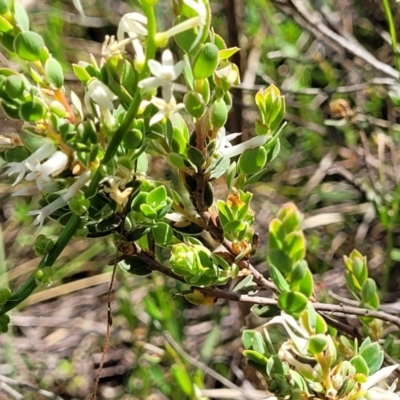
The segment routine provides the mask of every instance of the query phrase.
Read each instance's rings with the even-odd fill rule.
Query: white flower
[[[252,149],[263,146],[267,142],[268,138],[267,135],[262,135],[254,137],[250,139],[243,143],[233,146],[229,143],[235,138],[241,135],[241,133],[236,133],[228,135],[225,134],[225,128],[221,127],[219,130],[217,136],[217,141],[216,152],[220,154],[224,158],[231,158],[239,155],[248,149]]]
[[[134,40],[137,40],[134,38],[127,38],[120,41],[116,40],[114,36],[106,35],[102,47],[101,51],[102,57],[100,65],[103,66],[108,58],[121,55],[125,50],[125,46],[130,43]]]
[[[157,33],[156,36],[156,43],[161,47],[165,47],[169,38],[193,28],[199,28],[196,38],[193,42],[190,50],[194,48],[198,44],[200,40],[203,35],[204,30],[207,23],[208,15],[208,8],[203,0],[183,0],[184,3],[192,9],[197,16],[188,19],[174,26],[165,32]]]
[[[38,190],[40,189],[35,185],[25,186],[21,189],[13,193],[12,196],[32,196],[41,193],[53,193],[58,191],[62,189],[63,185],[59,182],[47,182],[43,184],[42,190]]]
[[[87,170],[79,176],[79,178],[68,188],[67,192],[63,195],[63,200],[68,201],[73,197],[74,197],[77,192],[90,180],[90,170]]]
[[[37,186],[41,191],[43,187],[43,181],[50,182],[52,177],[56,176],[65,169],[68,163],[68,157],[64,152],[58,151],[51,155],[51,156],[47,161],[42,164],[37,160],[31,163],[27,162],[27,166],[31,172],[27,174],[25,179],[29,181],[36,180],[37,182]]]
[[[125,33],[131,38],[136,38],[142,36],[142,37],[147,36],[147,27],[146,29],[147,21],[147,17],[139,13],[134,12],[126,14],[122,17],[118,27],[117,35],[118,41],[123,41]]]
[[[49,142],[45,142],[41,147],[28,157],[28,158],[21,162],[12,162],[8,163],[9,170],[5,173],[9,176],[15,174],[19,174],[13,185],[14,187],[18,183],[24,178],[25,174],[29,172],[30,170],[28,166],[41,161],[49,157],[54,153],[55,149],[54,145]]]
[[[111,126],[114,124],[114,118],[112,114],[114,107],[113,102],[117,97],[105,84],[98,80],[93,79],[88,85],[84,100],[86,106],[88,110],[92,110],[90,101],[92,101],[100,107],[96,108],[97,112],[102,116],[106,125]]]
[[[172,89],[173,83],[182,72],[184,68],[184,62],[180,61],[174,65],[173,55],[171,51],[167,49],[163,52],[162,57],[162,61],[161,63],[155,60],[149,60],[148,62],[149,68],[153,76],[142,80],[138,84],[139,88],[154,89],[162,85],[162,92],[163,98],[166,102],[170,102],[172,95]]]
[[[91,110],[90,104],[90,100],[91,100],[98,105],[103,108],[110,110],[114,110],[113,102],[117,97],[105,84],[98,80],[92,80],[87,87],[87,91],[84,98],[85,104],[88,110]]]
[[[34,220],[33,225],[39,225],[39,230],[43,226],[44,220],[48,217],[54,212],[58,209],[63,207],[68,204],[67,203],[62,197],[59,197],[59,198],[39,210],[31,211],[26,214],[31,215],[37,215],[36,219]]]
[[[117,34],[117,38],[120,43],[124,42],[125,34],[127,34],[132,43],[136,56],[134,63],[137,68],[140,72],[143,67],[145,60],[145,55],[141,41],[142,41],[145,36],[147,36],[147,19],[144,15],[137,13],[128,13],[123,16],[119,24]]]
[[[151,101],[142,101],[140,108],[144,110],[149,104],[152,104],[160,110],[150,119],[149,125],[151,126],[161,121],[165,118],[174,113],[175,113],[184,108],[184,104],[182,103],[177,104],[173,95],[168,103],[163,99],[155,97],[152,98]]]

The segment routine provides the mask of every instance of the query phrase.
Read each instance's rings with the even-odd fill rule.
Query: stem
[[[100,180],[102,179],[101,166],[106,165],[114,157],[125,134],[132,126],[136,116],[141,100],[140,90],[136,90],[135,95],[127,111],[124,119],[112,138],[108,146],[104,156],[90,183],[85,195],[89,199],[96,194]],[[56,260],[73,236],[80,223],[80,216],[73,215],[58,239],[53,248],[42,260],[39,264],[38,268],[42,268],[53,265]],[[0,316],[14,308],[24,300],[34,291],[37,286],[33,273],[25,282],[0,308]],[[156,49],[155,41],[156,27],[156,21],[153,7],[142,1],[143,9],[148,19],[148,33],[146,51],[146,61],[150,59],[154,58]],[[139,75],[138,82],[148,74],[148,68],[147,63]]]
[[[396,69],[400,72],[400,55],[397,49],[397,41],[396,28],[394,24],[394,21],[392,13],[389,2],[389,0],[382,0],[382,5],[383,3],[386,19],[389,27],[389,31],[391,39],[392,49],[394,54],[395,60]]]

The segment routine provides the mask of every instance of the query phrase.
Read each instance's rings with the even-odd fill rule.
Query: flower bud
[[[199,93],[193,91],[187,92],[184,97],[183,102],[184,102],[186,111],[193,117],[197,119],[201,117],[204,113],[206,106],[201,95]]]
[[[210,113],[211,121],[213,127],[218,129],[224,126],[227,120],[228,116],[228,110],[226,105],[223,99],[220,99],[215,101],[212,105],[210,109]]]
[[[194,62],[193,69],[193,75],[195,79],[204,79],[210,77],[214,72],[219,62],[219,52],[218,48],[215,44],[209,43],[205,43],[202,47],[196,57]]]

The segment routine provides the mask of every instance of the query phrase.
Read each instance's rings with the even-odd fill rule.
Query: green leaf
[[[275,284],[280,291],[283,292],[289,291],[290,289],[289,285],[286,280],[282,274],[279,270],[279,269],[272,265],[270,265],[269,268],[269,272],[272,279]]]
[[[379,306],[379,299],[377,293],[377,289],[375,281],[371,278],[368,278],[364,283],[362,286],[361,292],[362,300],[364,304],[368,304],[373,307],[371,308],[377,309]]]
[[[22,4],[15,0],[14,5],[14,10],[15,12],[14,16],[16,24],[22,31],[28,31],[29,29],[29,18]]]
[[[223,49],[219,51],[219,58],[222,60],[230,58],[233,55],[239,51],[240,51],[240,48],[236,47],[232,47],[232,48]]]
[[[152,271],[144,261],[140,259],[141,258],[135,255],[134,255],[125,259],[123,262],[119,263],[121,269],[134,275],[143,276],[149,275]]]
[[[239,232],[244,230],[245,228],[246,230],[246,224],[242,221],[234,220],[229,222],[223,226],[224,232]]]
[[[145,217],[151,219],[156,219],[157,217],[157,213],[152,207],[147,204],[141,204],[140,207],[140,209]]]
[[[5,33],[12,31],[13,27],[13,26],[8,20],[1,16],[0,17],[0,32]]]
[[[194,391],[193,384],[188,374],[186,369],[181,365],[177,364],[173,364],[171,367],[171,371],[173,376],[178,384],[183,393],[191,398],[194,396]]]
[[[256,351],[252,350],[244,350],[243,353],[244,356],[248,359],[258,364],[266,366],[268,362],[268,358],[265,356]]]
[[[242,291],[247,292],[253,289],[257,286],[253,281],[253,274],[252,276],[251,274],[247,276],[239,282],[237,283],[233,289],[233,292]]]
[[[64,76],[63,71],[61,65],[57,60],[53,58],[49,58],[46,62],[45,67],[45,75],[47,82],[54,86],[57,89],[59,89],[63,86],[64,82]]]
[[[16,99],[20,97],[23,93],[25,89],[25,85],[24,81],[20,76],[16,75],[12,75],[7,78],[4,83],[4,88],[8,96],[12,99]]]
[[[369,375],[372,375],[377,372],[381,368],[384,358],[384,354],[377,342],[373,342],[361,350],[359,354],[365,361],[368,366],[369,371]],[[368,376],[368,374],[365,375]],[[359,372],[361,371],[356,371]]]
[[[83,83],[84,83],[88,82],[91,77],[91,76],[84,67],[81,66],[77,64],[72,64],[73,71],[76,77]]]
[[[368,377],[369,375],[369,369],[367,364],[363,357],[360,355],[354,357],[350,360],[351,366],[352,364],[355,368],[357,373],[360,373]]]
[[[152,228],[152,230],[154,237],[155,243],[160,246],[164,246],[172,243],[173,241],[173,232],[171,227],[167,223],[161,222],[154,228]]]
[[[154,189],[147,195],[146,202],[147,204],[152,206],[156,208],[161,203],[166,201],[167,197],[167,192],[165,188],[165,186],[158,186],[158,187]]]
[[[313,290],[314,280],[312,274],[305,261],[302,262],[307,266],[307,267],[305,271],[305,274],[301,280],[292,281],[290,282],[290,286],[291,290],[300,292],[303,293],[308,299],[313,294]]]
[[[292,268],[293,264],[291,259],[290,258],[283,250],[275,249],[268,252],[268,262],[277,268],[284,274],[289,274],[292,272]]]
[[[295,231],[297,232],[292,232],[287,235],[284,240],[283,247],[286,252],[290,258],[294,261],[298,261],[304,259],[306,252],[306,243],[304,235],[302,231]]]
[[[13,1],[11,0],[0,0],[0,14],[2,15],[8,12],[10,9],[12,5]]]
[[[287,313],[291,315],[297,314],[306,309],[308,301],[307,297],[301,293],[297,292],[290,291],[282,293],[279,297],[278,302],[279,307]]]
[[[259,318],[270,318],[278,315],[281,313],[281,309],[277,306],[273,305],[267,306],[256,305],[258,304],[251,306],[251,312]]]
[[[205,162],[205,158],[201,151],[196,148],[197,147],[189,146],[188,144],[187,149],[187,154],[189,159],[195,166],[199,167],[203,166]]]
[[[197,34],[196,30],[193,28],[191,28],[175,35],[174,34],[174,39],[176,43],[184,52],[188,54],[190,52],[192,44],[195,42]],[[183,22],[188,19],[187,17],[183,15],[179,15],[174,22],[174,26],[178,25],[178,24]]]
[[[151,296],[146,296],[143,298],[143,302],[145,307],[146,312],[150,315],[151,318],[155,320],[162,321],[165,319],[163,313],[158,306],[155,301]]]
[[[320,353],[326,349],[327,345],[327,339],[326,335],[322,334],[317,334],[312,336],[311,336],[308,342],[307,347],[307,352],[312,355],[316,355]]]
[[[238,166],[241,171],[246,174],[255,174],[259,172],[264,168],[266,161],[266,157],[267,153],[264,147],[260,147],[253,149],[247,149],[239,156]]]
[[[14,50],[18,55],[18,56],[24,60],[33,62],[39,60],[39,59],[44,48],[44,42],[41,36],[34,32],[28,31],[24,31],[26,32],[21,32],[15,37],[14,42]]]
[[[19,114],[20,118],[28,122],[33,122],[41,120],[44,116],[46,112],[46,110],[40,101],[28,101],[24,103],[23,103],[21,107],[20,106]]]

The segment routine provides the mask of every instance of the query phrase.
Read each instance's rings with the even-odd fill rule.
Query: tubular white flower
[[[377,384],[382,381],[389,376],[399,367],[399,363],[394,365],[388,366],[381,369],[374,374],[368,377],[367,382],[366,382],[361,385],[362,390],[366,390],[369,389]]]
[[[56,176],[65,169],[68,163],[68,156],[64,153],[60,151],[56,151],[45,163],[41,164],[37,159],[34,163],[27,163],[27,166],[31,172],[25,176],[27,181],[37,180],[37,186],[41,191],[43,187],[43,181],[50,182],[52,177]]]
[[[176,25],[164,32],[158,33],[156,35],[156,42],[161,46],[165,46],[169,38],[193,28],[199,28],[197,36],[192,45],[192,49],[197,45],[200,39],[203,34],[206,23],[207,25],[208,11],[206,4],[201,0],[182,0],[186,5],[193,9],[193,10],[197,16],[188,19]]]
[[[119,24],[117,34],[117,38],[121,45],[125,48],[124,40],[125,38],[125,34],[127,34],[132,43],[136,56],[134,63],[136,68],[140,71],[143,67],[145,60],[145,56],[142,44],[143,37],[147,36],[147,19],[144,15],[137,13],[128,13],[123,16]]]
[[[142,101],[140,109],[144,110],[149,104],[152,104],[160,110],[150,119],[149,125],[151,126],[161,121],[166,117],[174,113],[175,113],[184,108],[184,104],[182,103],[177,104],[175,99],[173,95],[168,103],[163,99],[155,97],[152,98],[151,101]]]
[[[32,196],[36,194],[43,193],[53,193],[58,191],[62,189],[63,185],[59,182],[47,182],[43,184],[42,190],[38,190],[40,189],[35,185],[26,186],[23,188],[13,193],[12,196]]]
[[[131,38],[136,38],[142,36],[142,37],[147,36],[147,17],[139,13],[134,12],[128,13],[123,16],[119,24],[117,34],[117,38],[119,42],[123,40],[125,33]]]
[[[90,170],[87,170],[79,176],[79,177],[68,189],[66,193],[62,196],[65,201],[68,201],[77,194],[80,189],[90,180]]]
[[[49,157],[53,154],[55,150],[55,146],[50,142],[45,142],[41,147],[28,157],[28,158],[21,162],[12,162],[8,163],[9,170],[5,173],[9,176],[15,174],[19,174],[13,185],[14,186],[19,183],[30,170],[28,166],[36,162],[39,162]]]
[[[68,203],[61,197],[58,198],[58,199],[42,208],[43,209],[31,211],[26,214],[31,215],[37,215],[36,219],[34,220],[33,225],[39,225],[39,231],[42,227],[45,219],[51,215],[54,212],[60,208],[64,207]]]
[[[252,149],[263,146],[266,143],[267,139],[265,136],[257,136],[245,142],[231,147],[225,150],[223,153],[224,158],[231,158],[237,156],[241,154],[246,150],[248,149]]]
[[[86,93],[84,99],[85,104],[88,110],[91,110],[90,100],[97,104],[101,107],[110,110],[114,110],[113,102],[117,97],[105,84],[98,80],[94,79],[88,84]]]
[[[235,133],[227,135],[226,136],[226,131],[225,127],[221,127],[218,131],[217,133],[216,140],[216,149],[217,151],[221,151],[225,149],[227,147],[232,147],[232,145],[230,142],[241,135],[242,135],[242,132]]]
[[[149,60],[148,62],[149,68],[153,76],[142,80],[138,84],[139,88],[154,89],[162,85],[162,90],[163,98],[166,102],[170,102],[172,95],[172,84],[182,72],[184,67],[184,62],[180,61],[174,65],[173,55],[171,51],[167,49],[163,52],[162,57],[162,61],[161,63],[155,60]]]

